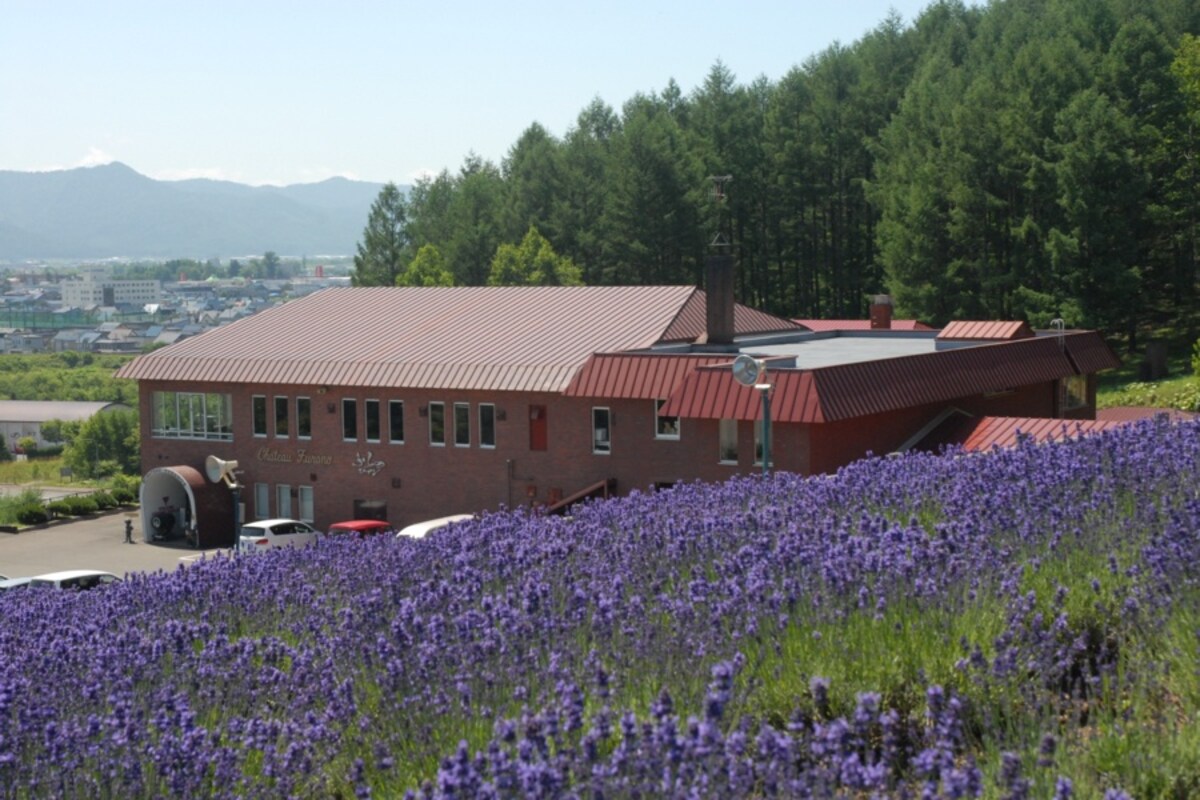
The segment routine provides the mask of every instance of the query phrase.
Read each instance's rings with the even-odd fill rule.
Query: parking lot
[[[12,577],[21,577],[68,569],[93,569],[111,572],[120,576],[137,572],[171,571],[198,559],[228,552],[227,548],[197,551],[182,542],[148,543],[143,541],[140,519],[136,511],[127,511],[56,523],[15,533],[0,533],[0,574]],[[133,522],[132,544],[125,542],[125,523],[127,519]]]

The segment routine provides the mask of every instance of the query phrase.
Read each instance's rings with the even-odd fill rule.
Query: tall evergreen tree
[[[388,182],[380,192],[372,206],[362,240],[358,243],[351,280],[353,286],[393,286],[404,270],[410,241],[407,229],[407,204],[396,184]]]
[[[652,284],[699,283],[704,243],[700,223],[700,204],[706,182],[702,164],[687,146],[684,131],[656,98],[639,96],[625,105],[621,133],[615,138],[609,191],[604,218],[610,268],[603,281],[610,284]]]
[[[1050,232],[1049,254],[1066,278],[1085,315],[1075,323],[1133,335],[1140,288],[1137,232],[1143,207],[1148,178],[1135,157],[1136,125],[1105,96],[1093,89],[1080,93],[1060,115],[1056,128],[1057,137],[1055,170],[1059,188],[1058,195],[1065,222]]]
[[[578,115],[575,126],[565,135],[562,157],[562,194],[555,205],[553,230],[557,232],[559,251],[579,265],[586,283],[595,284],[601,281],[607,266],[604,254],[603,216],[609,189],[608,176],[611,160],[611,141],[620,128],[620,122],[613,109],[596,98]]]
[[[555,212],[563,192],[562,146],[541,124],[535,123],[525,130],[510,150],[502,165],[502,172],[508,195],[505,232],[507,238],[514,239],[522,234],[531,226],[537,226],[553,241],[558,240],[557,224],[560,218]]]
[[[504,208],[505,192],[503,179],[498,167],[472,153],[465,161],[457,178],[448,211],[449,239],[443,245],[447,263],[457,285],[483,286],[487,281],[492,258],[498,246],[505,240]]]

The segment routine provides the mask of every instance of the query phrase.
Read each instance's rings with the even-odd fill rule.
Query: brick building
[[[429,517],[535,504],[552,510],[580,497],[649,488],[690,480],[718,480],[763,469],[763,390],[736,382],[730,364],[742,353],[767,369],[769,456],[774,468],[810,473],[831,470],[864,455],[914,446],[938,432],[947,415],[1094,418],[1094,371],[1117,365],[1113,354],[1094,331],[1041,335],[1019,324],[935,330],[814,331],[732,302],[731,280],[710,270],[711,297],[695,287],[485,287],[328,289],[137,358],[117,374],[138,380],[142,417],[143,515],[165,509],[204,546],[230,541],[234,500],[241,501],[243,520],[280,516],[311,520],[319,527],[344,519],[376,515],[398,526]],[[237,493],[205,474],[209,457],[236,462]]]

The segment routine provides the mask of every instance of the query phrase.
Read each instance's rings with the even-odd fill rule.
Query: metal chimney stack
[[[872,330],[881,329],[891,329],[893,306],[890,295],[882,294],[874,296],[870,308],[870,326]]]

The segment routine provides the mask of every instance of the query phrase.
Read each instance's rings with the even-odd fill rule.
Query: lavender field
[[[1033,446],[986,456],[916,456],[864,461],[829,477],[757,476],[715,486],[697,484],[585,506],[571,520],[501,513],[452,526],[423,541],[327,541],[314,548],[205,562],[90,593],[10,592],[0,596],[0,797],[713,797],[1186,797],[1200,795],[1200,426],[1148,422],[1068,444]]]

